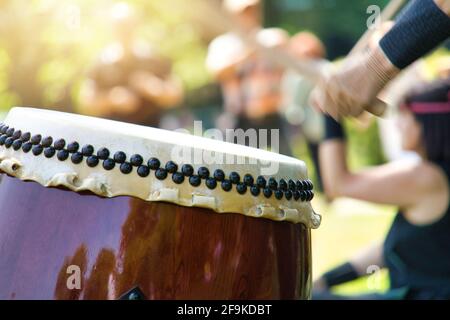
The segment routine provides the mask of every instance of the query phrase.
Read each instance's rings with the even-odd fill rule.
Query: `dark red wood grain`
[[[147,202],[130,197],[102,198],[89,194],[82,194],[55,188],[45,188],[35,182],[26,182],[1,174],[0,191],[0,299],[115,299],[137,285],[149,299],[288,299],[309,298],[311,273],[310,231],[302,225],[247,217],[237,214],[218,214],[207,209],[183,207],[167,203]],[[78,265],[82,272],[81,290],[69,290],[66,285],[69,265]]]

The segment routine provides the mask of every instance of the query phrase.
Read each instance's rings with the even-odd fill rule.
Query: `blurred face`
[[[397,119],[397,126],[400,132],[401,139],[402,149],[409,151],[420,151],[423,145],[422,138],[422,128],[419,122],[415,118],[413,113],[406,108],[402,108],[399,115]]]
[[[241,27],[245,30],[252,30],[261,26],[262,22],[261,11],[261,9],[259,5],[252,5],[254,6],[249,6],[240,12],[236,13],[236,17],[237,21]]]

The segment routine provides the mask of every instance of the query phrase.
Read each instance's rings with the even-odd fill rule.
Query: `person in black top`
[[[313,298],[347,298],[330,294],[330,287],[367,275],[371,266],[384,267],[388,269],[390,277],[390,289],[386,294],[356,297],[350,298],[405,299],[450,299],[450,151],[450,78],[409,94],[400,108],[398,123],[404,149],[414,151],[420,156],[420,161],[391,163],[368,169],[362,172],[354,173],[349,171],[346,164],[346,147],[344,131],[338,122],[328,115],[326,119],[326,138],[320,147],[320,158],[325,190],[330,197],[348,197],[378,203],[396,205],[399,209],[384,243],[374,245],[345,263],[321,276],[314,284]]]

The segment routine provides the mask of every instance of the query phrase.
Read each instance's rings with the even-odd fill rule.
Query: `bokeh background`
[[[42,107],[75,113],[79,112],[79,89],[88,69],[99,52],[107,44],[115,39],[107,11],[115,2],[111,0],[0,0],[0,110],[3,116],[14,105]],[[205,67],[206,50],[210,41],[224,30],[212,28],[207,16],[201,14],[196,6],[198,1],[174,0],[135,0],[126,2],[133,6],[139,14],[139,23],[135,32],[172,60],[174,72],[182,81],[186,96],[181,106],[167,113],[165,122],[175,121],[178,126],[192,126],[192,119],[203,120],[204,130],[214,125],[213,119],[220,113],[223,100],[218,84],[214,82]],[[282,27],[292,35],[302,30],[310,30],[319,36],[326,45],[328,59],[333,60],[345,55],[366,30],[367,6],[374,4],[383,6],[389,1],[383,0],[266,0],[264,8],[265,25]],[[318,194],[313,201],[314,209],[323,215],[323,223],[319,230],[313,231],[313,256],[315,276],[346,259],[360,248],[375,240],[383,238],[393,217],[395,208],[372,205],[342,198],[329,205],[323,196]],[[351,122],[347,124],[349,132],[351,166],[355,168],[382,163],[386,160],[380,148],[376,121],[367,127]],[[387,288],[387,278],[383,275],[376,278],[363,279],[337,289],[343,292],[381,291]],[[291,140],[295,156],[305,161],[313,178],[315,174],[307,149],[301,136],[293,136]],[[438,57],[449,53],[442,49],[427,59],[428,72],[432,74]]]

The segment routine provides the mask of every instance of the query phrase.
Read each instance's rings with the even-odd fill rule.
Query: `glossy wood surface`
[[[45,188],[33,182],[25,182],[0,174],[0,299],[116,299],[135,286],[139,286],[148,299],[289,299],[308,298],[310,294],[311,266],[310,231],[302,225],[247,217],[236,214],[218,214],[206,209],[182,207],[166,203],[147,202],[129,197],[107,199],[88,194],[83,195],[62,189]],[[72,275],[66,271],[69,265],[77,265],[81,271],[81,289],[67,289],[67,278]]]

